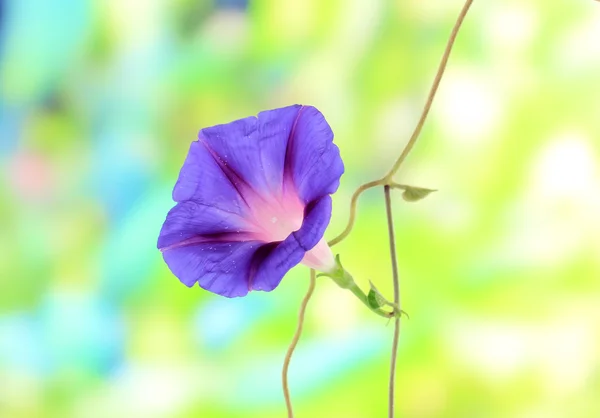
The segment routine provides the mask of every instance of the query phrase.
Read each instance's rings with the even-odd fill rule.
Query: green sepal
[[[317,275],[317,277],[325,276],[330,278],[337,284],[342,288],[347,289],[355,285],[354,279],[352,277],[343,267],[340,258],[339,254],[335,256],[336,266],[332,271],[328,272],[324,272]]]

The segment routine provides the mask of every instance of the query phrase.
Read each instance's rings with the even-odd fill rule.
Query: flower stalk
[[[293,409],[291,401],[288,383],[288,371],[292,355],[302,333],[307,305],[314,291],[316,282],[315,270],[310,269],[310,283],[306,294],[303,299],[298,317],[299,318],[297,327],[292,341],[286,353],[282,371],[282,385],[288,418],[294,418]]]
[[[321,273],[316,277],[326,276],[330,278],[340,287],[350,291],[368,308],[377,315],[387,318],[399,318],[404,312],[399,308],[398,304],[387,301],[371,283],[371,289],[368,295],[357,285],[352,275],[342,266],[339,254],[336,257],[336,266],[331,272]],[[381,308],[385,306],[389,306],[393,309],[389,311]]]

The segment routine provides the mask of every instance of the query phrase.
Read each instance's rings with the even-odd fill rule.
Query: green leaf
[[[404,186],[404,191],[402,194],[403,199],[408,202],[415,202],[420,200],[426,197],[431,193],[437,191],[434,189],[430,189],[418,187],[408,186]]]

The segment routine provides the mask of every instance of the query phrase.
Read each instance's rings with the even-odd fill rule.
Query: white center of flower
[[[284,196],[277,197],[272,195],[264,197],[255,197],[255,201],[249,202],[252,210],[252,222],[256,228],[256,239],[266,242],[282,241],[286,238],[293,232],[299,230],[302,224],[304,213],[304,206],[295,193],[288,193]]]
[[[255,239],[265,242],[274,242],[283,241],[293,233],[301,228],[304,217],[304,205],[295,193],[289,193],[280,197],[276,197],[272,195],[267,198],[257,197],[255,201],[249,202],[252,209],[252,223],[254,227],[255,235]],[[306,253],[302,261],[303,264],[320,271],[330,271],[335,267],[335,263],[332,252],[323,237],[316,246]]]

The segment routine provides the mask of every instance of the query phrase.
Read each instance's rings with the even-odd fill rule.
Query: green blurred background
[[[462,4],[459,0],[320,0],[151,0],[3,0],[0,20],[0,414],[1,418],[50,417],[284,417],[285,411],[280,384],[280,365],[295,328],[298,306],[308,284],[308,269],[297,266],[273,293],[254,292],[244,299],[227,299],[181,285],[170,273],[154,245],[171,200],[170,193],[189,145],[201,128],[292,103],[313,104],[328,117],[346,166],[327,237],[333,238],[346,224],[350,196],[356,187],[385,173],[401,150],[416,121],[452,25]],[[591,0],[476,1],[463,28],[423,135],[396,180],[440,190],[419,203],[409,204],[394,196],[403,306],[412,319],[403,321],[399,353],[397,399],[398,417],[528,417],[600,417],[600,4]],[[319,279],[316,295],[310,303],[305,331],[291,365],[290,385],[297,417],[386,417],[388,365],[392,328],[326,279]],[[389,258],[382,190],[369,190],[361,200],[358,221],[350,237],[334,249],[364,288],[372,279],[385,294],[391,295]]]

